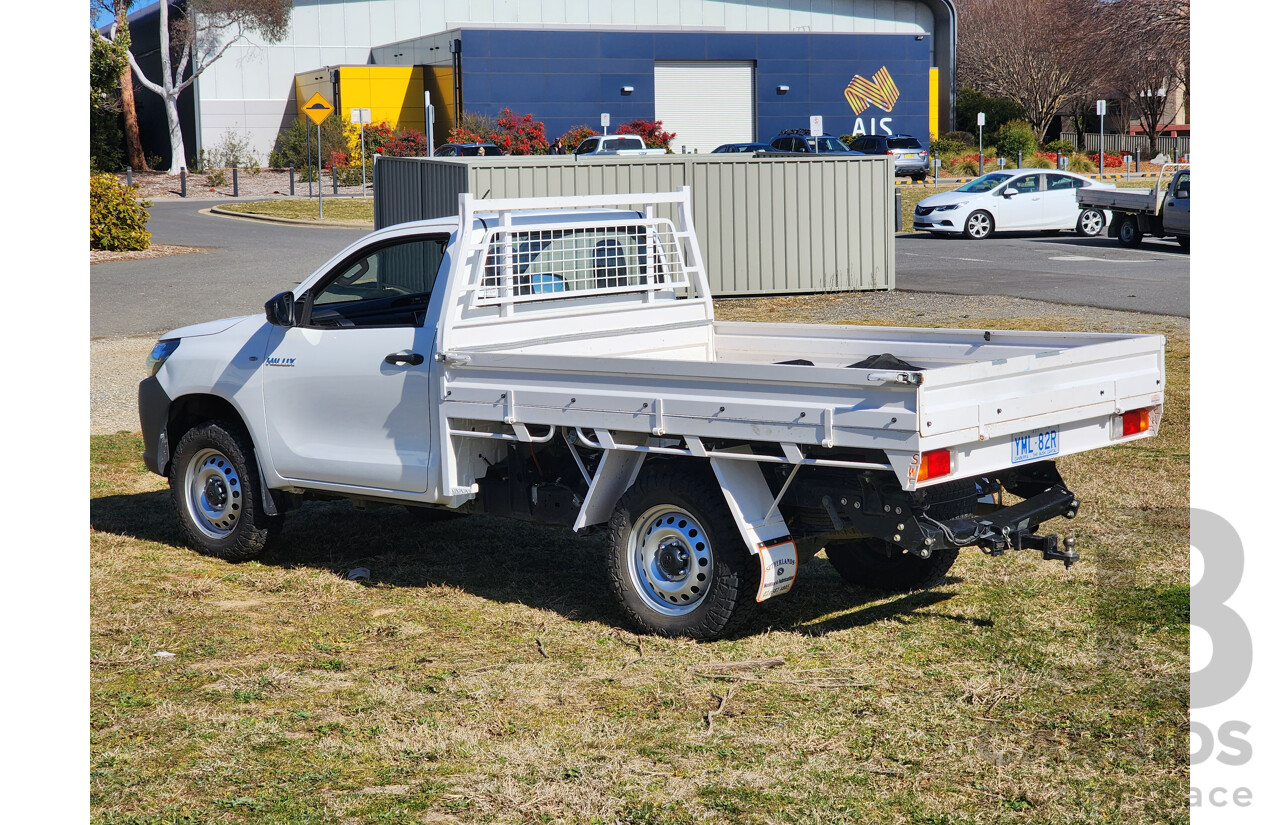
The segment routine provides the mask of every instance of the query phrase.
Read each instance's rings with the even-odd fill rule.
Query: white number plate
[[[1014,464],[1038,460],[1059,454],[1059,432],[1057,427],[1041,431],[1015,436],[1011,444],[1011,457]]]

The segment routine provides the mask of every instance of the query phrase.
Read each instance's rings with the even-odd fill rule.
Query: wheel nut
[[[905,529],[905,525],[903,523],[899,523],[896,528],[900,531]]]
[[[893,541],[897,542],[901,540],[901,536],[899,534],[895,534],[893,537]]]

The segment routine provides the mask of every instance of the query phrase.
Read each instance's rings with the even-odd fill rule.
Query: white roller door
[[[677,133],[671,148],[678,154],[683,146],[690,152],[707,153],[723,143],[755,142],[755,98],[754,63],[750,61],[660,61],[655,63],[655,117],[662,122],[664,130]]]

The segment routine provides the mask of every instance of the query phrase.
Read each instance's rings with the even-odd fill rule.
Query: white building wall
[[[236,44],[197,81],[199,147],[211,149],[223,141],[228,131],[247,136],[264,164],[279,131],[296,117],[293,96],[293,75],[328,65],[368,63],[370,48],[466,25],[576,26],[654,28],[706,28],[730,31],[758,31],[932,34],[933,18],[928,6],[916,0],[442,0],[295,0],[289,32],[281,44],[265,45],[251,38]]]

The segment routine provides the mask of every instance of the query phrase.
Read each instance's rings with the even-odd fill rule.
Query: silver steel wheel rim
[[[184,483],[186,505],[197,529],[211,539],[224,539],[233,532],[241,516],[243,500],[241,479],[235,467],[227,457],[217,450],[209,448],[199,451],[187,467]]]
[[[628,540],[629,573],[633,587],[649,609],[666,616],[684,616],[694,611],[705,599],[712,581],[714,566],[713,550],[703,528],[687,511],[672,505],[661,505],[650,509],[634,522]]]
[[[1092,236],[1096,235],[1102,230],[1103,221],[1101,213],[1093,210],[1085,212],[1081,218],[1081,227],[1085,235]]]
[[[990,222],[984,213],[978,213],[971,216],[968,220],[968,226],[970,234],[976,238],[983,238],[990,232]]]

